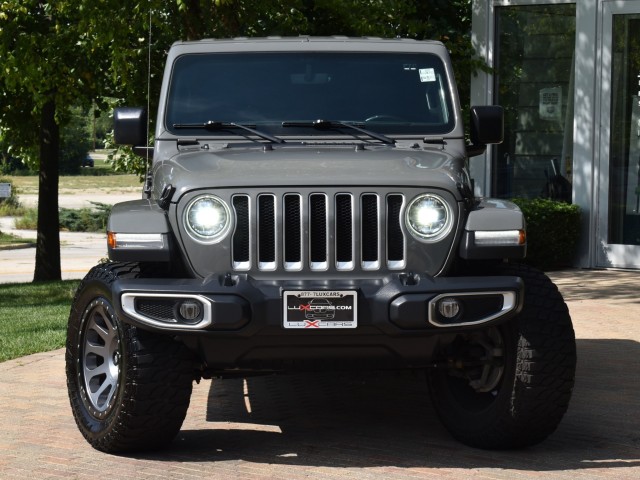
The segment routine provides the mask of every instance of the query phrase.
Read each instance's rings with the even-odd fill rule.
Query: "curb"
[[[20,243],[12,244],[0,245],[0,250],[12,250],[21,249],[32,248],[36,247],[36,243],[34,242],[32,243]]]

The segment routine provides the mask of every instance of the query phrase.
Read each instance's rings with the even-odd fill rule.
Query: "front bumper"
[[[411,274],[395,274],[376,279],[344,280],[303,280],[291,281],[257,280],[246,275],[229,276],[222,278],[210,278],[206,281],[186,279],[150,279],[118,280],[114,285],[114,299],[118,313],[124,321],[146,329],[185,333],[197,331],[201,334],[231,334],[241,337],[254,335],[260,332],[283,332],[283,291],[355,291],[357,295],[358,328],[377,329],[382,333],[395,334],[411,331],[430,331],[475,328],[504,321],[518,313],[522,306],[523,284],[519,277],[456,277],[436,278]],[[455,318],[444,318],[437,310],[437,302],[443,298],[459,300],[464,307]],[[185,301],[200,302],[203,312],[199,317],[186,320],[178,313],[180,304]]]
[[[189,332],[208,335],[223,334],[227,336],[246,337],[261,334],[287,333],[283,326],[283,291],[356,291],[357,307],[357,330],[375,331],[388,335],[403,335],[409,333],[435,333],[439,330],[462,330],[506,321],[522,309],[523,283],[519,277],[458,277],[436,278],[411,274],[396,274],[376,279],[344,280],[301,280],[291,281],[257,280],[246,275],[211,278],[205,281],[186,279],[150,279],[118,280],[114,285],[114,302],[122,320],[146,329],[185,334]],[[439,312],[438,301],[454,299],[462,306],[455,316],[444,316]],[[201,311],[198,315],[181,315],[180,305],[198,303]]]
[[[393,274],[379,279],[339,280],[258,280],[247,275],[212,277],[204,281],[187,279],[141,279],[116,281],[113,287],[114,303],[119,317],[125,322],[147,329],[179,336],[209,364],[221,368],[252,368],[266,358],[291,359],[310,358],[402,358],[405,364],[417,365],[429,360],[440,336],[489,326],[509,320],[522,309],[524,282],[518,277],[459,277],[437,278],[412,274]],[[284,329],[283,291],[356,291],[357,327],[346,329]],[[462,307],[456,318],[445,318],[438,312],[437,302],[443,298],[460,300]],[[200,315],[186,321],[180,318],[180,304],[200,301],[203,307]]]

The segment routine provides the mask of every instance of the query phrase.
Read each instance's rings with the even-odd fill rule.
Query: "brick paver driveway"
[[[576,329],[579,359],[576,385],[570,409],[557,432],[540,446],[516,452],[486,452],[465,447],[452,440],[439,424],[428,401],[424,379],[418,374],[313,374],[206,381],[196,386],[184,428],[170,449],[158,453],[120,457],[96,452],[85,443],[76,429],[66,397],[63,350],[0,363],[0,479],[88,479],[287,478],[357,479],[418,478],[617,478],[640,478],[640,274],[636,272],[593,272],[571,271],[552,274],[567,298]]]

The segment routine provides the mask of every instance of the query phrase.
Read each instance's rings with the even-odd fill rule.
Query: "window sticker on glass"
[[[423,82],[435,82],[436,80],[435,72],[433,68],[422,68],[424,69],[419,69],[420,81]]]

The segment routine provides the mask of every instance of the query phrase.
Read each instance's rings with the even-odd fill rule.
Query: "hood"
[[[301,146],[278,146],[266,151],[262,148],[233,148],[210,151],[202,150],[181,152],[155,166],[154,172],[154,192],[161,192],[165,185],[170,184],[176,188],[175,201],[188,191],[213,188],[233,188],[244,189],[254,187],[266,188],[271,187],[375,186],[424,187],[444,189],[452,192],[458,197],[456,183],[467,183],[463,156],[450,154],[438,147],[425,148],[369,147],[357,149],[355,145],[321,146]]]

